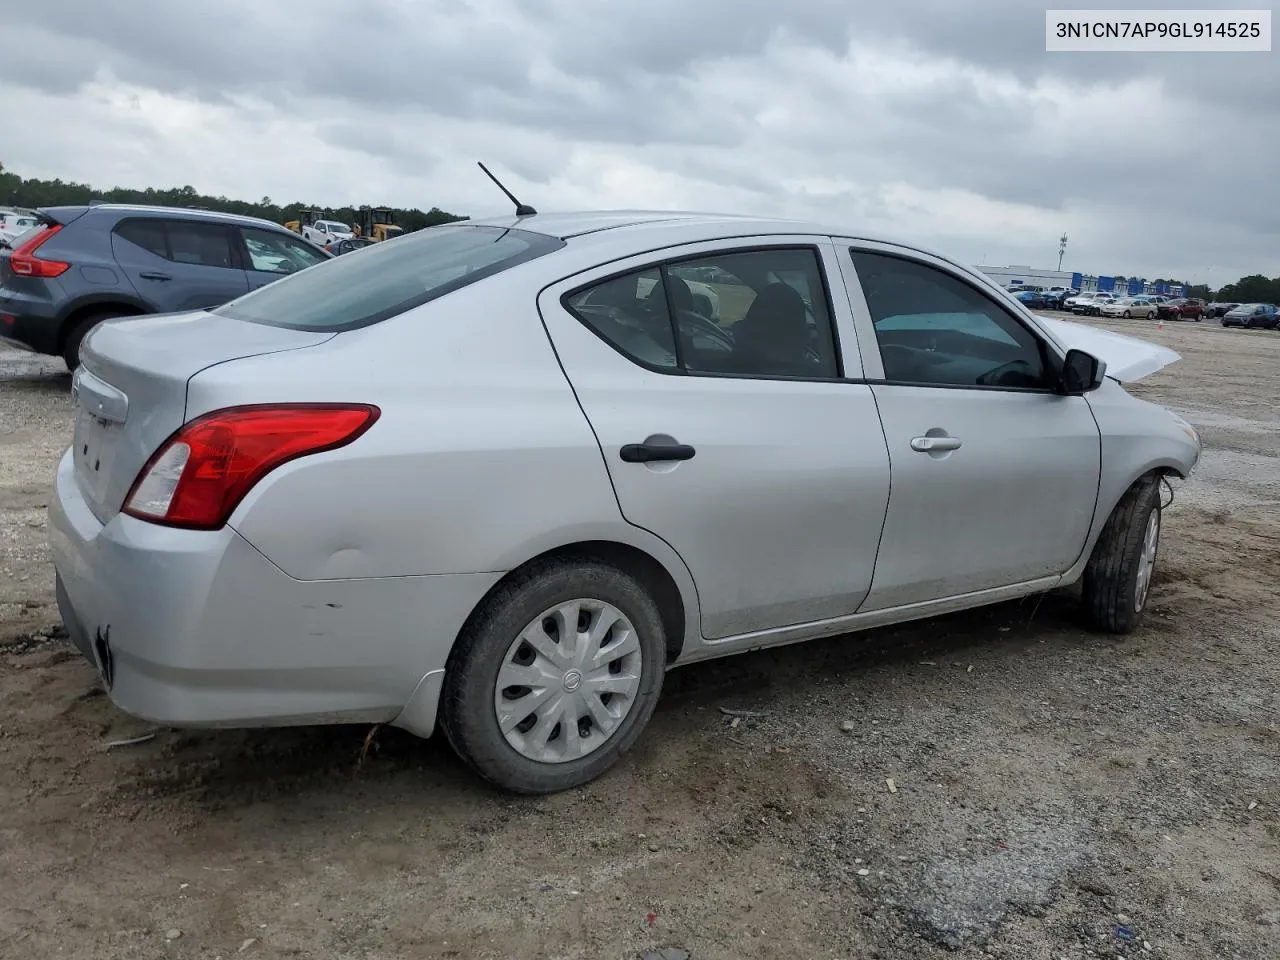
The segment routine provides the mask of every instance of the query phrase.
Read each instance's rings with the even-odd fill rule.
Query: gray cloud
[[[193,182],[194,171],[211,170],[224,190],[249,197],[292,190],[346,201],[366,183],[387,201],[458,208],[501,202],[473,170],[477,154],[502,166],[524,191],[574,202],[734,204],[772,212],[858,218],[911,229],[994,256],[1048,262],[1058,231],[1068,226],[1097,262],[1082,267],[1160,273],[1212,269],[1218,282],[1258,270],[1274,272],[1278,184],[1273,172],[1280,153],[1280,64],[1275,55],[1045,54],[1043,9],[1018,0],[913,0],[864,6],[826,0],[780,5],[773,0],[628,0],[593,5],[574,0],[435,2],[400,0],[119,4],[105,17],[97,0],[53,0],[6,16],[5,56],[0,58],[0,122],[21,123],[10,92],[77,103],[76,122],[101,124],[93,152],[58,151],[77,140],[73,130],[43,136],[0,159],[24,159],[60,176],[97,181],[144,168],[150,182]],[[220,123],[253,141],[188,146],[189,136],[86,100],[97,78],[181,96],[220,111]],[[139,138],[187,169],[146,168]],[[900,183],[925,192],[919,201],[891,200]],[[38,121],[44,135],[61,121],[56,110]],[[1131,0],[1124,8],[1163,6]]]

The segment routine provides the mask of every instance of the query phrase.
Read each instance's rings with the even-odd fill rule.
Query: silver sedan
[[[1004,601],[1081,581],[1086,615],[1100,631],[1133,631],[1145,608],[1161,531],[1161,480],[1193,469],[1201,443],[1187,423],[1121,387],[1179,358],[1163,346],[1029,313],[980,273],[931,252],[817,224],[659,212],[538,215],[438,226],[323,263],[209,311],[107,321],[86,339],[74,381],[75,441],[58,466],[49,522],[60,609],[68,630],[120,708],[162,724],[194,727],[385,721],[426,737],[438,727],[480,775],[506,790],[535,793],[565,789],[603,774],[641,735],[671,666]]]

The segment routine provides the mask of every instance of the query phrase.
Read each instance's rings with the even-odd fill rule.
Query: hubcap
[[[587,756],[608,742],[633,708],[639,689],[642,671],[641,649],[634,627],[620,610],[607,602],[580,598],[549,608],[528,624],[508,648],[498,672],[494,694],[495,715],[505,739],[520,755],[540,763],[561,763]]]
[[[1134,598],[1134,611],[1139,614],[1144,608],[1153,572],[1158,546],[1160,527],[1160,511],[1157,509],[1152,512],[1145,528],[1137,575]]]

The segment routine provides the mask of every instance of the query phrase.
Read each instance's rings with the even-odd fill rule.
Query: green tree
[[[1218,299],[1224,302],[1257,303],[1280,303],[1280,277],[1270,279],[1260,274],[1256,274],[1244,277],[1234,283],[1226,285],[1218,291]]]
[[[0,204],[31,208],[85,204],[95,199],[115,203],[129,203],[204,209],[257,217],[277,222],[296,219],[301,209],[320,209],[325,217],[350,223],[356,217],[352,206],[330,207],[298,201],[278,206],[268,195],[256,203],[200,194],[192,184],[176,188],[147,187],[143,189],[114,186],[107,190],[96,189],[87,184],[55,180],[25,179],[8,171],[0,163]],[[393,208],[394,221],[408,232],[440,224],[468,219],[431,206],[427,212],[417,208]]]

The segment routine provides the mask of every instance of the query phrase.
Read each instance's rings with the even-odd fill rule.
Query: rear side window
[[[562,300],[565,307],[596,334],[631,359],[658,372],[708,374],[747,378],[797,377],[807,379],[834,379],[840,372],[826,289],[816,252],[811,248],[775,248],[749,251],[728,251],[667,263],[609,279],[571,293]]]
[[[176,262],[185,264],[228,268],[233,266],[230,230],[223,225],[190,222],[170,221],[167,226],[171,258]]]
[[[223,224],[215,223],[149,218],[134,218],[120,222],[114,230],[117,236],[159,257],[182,264],[226,268],[236,267],[232,247],[232,232]]]
[[[167,240],[163,221],[137,219],[123,222],[117,226],[115,232],[124,239],[159,257],[169,259]]]
[[[458,289],[564,247],[563,240],[531,232],[487,226],[449,225],[433,227],[384,241],[269,284],[215,309],[214,313],[252,322],[302,330],[342,331],[378,323]]]

